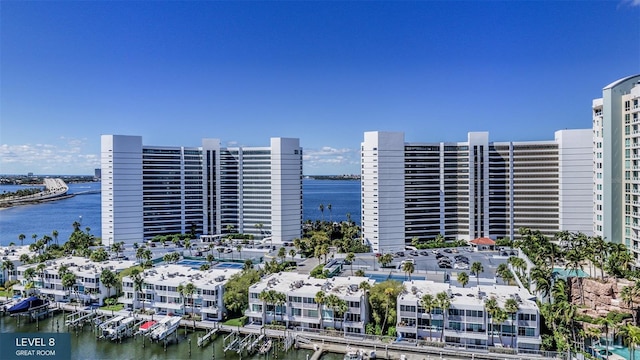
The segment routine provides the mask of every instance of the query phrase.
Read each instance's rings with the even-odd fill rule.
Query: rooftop
[[[291,295],[295,293],[301,296],[314,297],[317,292],[321,291],[326,293],[327,295],[334,294],[342,298],[346,297],[359,298],[364,295],[364,291],[358,287],[364,281],[372,285],[376,282],[368,277],[346,276],[335,277],[328,279],[320,279],[312,277],[308,275],[289,272],[281,272],[264,278],[259,282],[250,287],[250,292],[259,293],[265,290],[273,290]]]
[[[164,265],[156,266],[151,269],[145,270],[144,277],[146,283],[167,285],[176,287],[181,284],[184,285],[191,282],[198,288],[205,288],[212,289],[220,285],[224,285],[232,275],[243,271],[239,269],[232,269],[228,268],[222,269],[214,268],[203,271],[186,265],[170,264]]]
[[[407,292],[399,297],[404,303],[418,301],[426,294],[430,294],[435,297],[437,293],[444,292],[449,294],[452,306],[476,307],[480,308],[484,307],[484,302],[488,299],[495,297],[499,306],[504,307],[506,300],[512,298],[518,301],[520,309],[537,310],[535,299],[526,289],[515,286],[500,285],[463,287],[451,286],[446,283],[438,283],[426,280],[404,281],[403,283]]]

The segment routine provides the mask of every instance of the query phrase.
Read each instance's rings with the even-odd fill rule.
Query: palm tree
[[[552,275],[550,269],[546,267],[537,267],[532,268],[530,276],[532,282],[535,282],[536,286],[536,292],[540,293],[544,297],[549,296],[551,289],[551,279]]]
[[[420,304],[428,315],[429,317],[429,338],[431,342],[432,340],[432,313],[433,309],[437,306],[437,300],[430,294],[424,294],[420,300]]]
[[[355,254],[352,252],[350,252],[346,255],[345,260],[346,261],[350,264],[351,274],[353,277],[353,262],[355,259]]]
[[[285,323],[284,322],[284,314],[286,311],[286,307],[284,310],[282,305],[286,304],[287,297],[286,294],[280,292],[276,292],[273,296],[274,300],[276,306],[280,308],[281,322]]]
[[[500,344],[504,344],[502,337],[502,325],[508,318],[508,314],[500,308],[498,306],[495,313],[492,317],[494,324],[498,324],[499,328],[498,335],[499,333]]]
[[[502,279],[506,286],[507,280],[504,278],[509,276],[505,274],[511,273],[510,272],[507,263],[500,263],[496,269],[496,275],[502,278]]]
[[[52,233],[52,235],[54,239],[56,245],[59,245],[58,240],[59,232],[57,230],[53,230]]]
[[[283,263],[285,258],[286,258],[286,249],[284,247],[280,247],[276,256],[280,258],[280,262]]]
[[[392,296],[393,298],[394,292],[394,288],[392,287],[388,287],[384,289],[384,293],[386,297],[385,317],[381,328],[383,332],[385,328],[388,317],[391,301]]]
[[[318,308],[320,316],[321,324],[321,329],[323,326],[324,321],[323,316],[323,305],[325,302],[325,293],[322,291],[318,291],[315,296],[314,299],[317,304],[318,304]]]
[[[23,246],[23,242],[26,237],[24,234],[20,234],[19,233],[18,238],[20,242],[20,245]]]
[[[384,254],[377,258],[383,268],[385,267],[393,261],[393,255],[389,253],[385,253],[387,254]]]
[[[189,250],[189,253],[191,257],[192,255],[192,247],[191,240],[189,239],[185,239],[184,241],[184,245],[185,249]]]
[[[179,284],[176,289],[177,292],[180,297],[180,301],[183,315],[186,314],[184,296],[184,291],[185,287],[183,284]]]
[[[637,288],[634,286],[625,286],[620,293],[621,300],[625,303],[630,310],[632,314],[633,320],[633,324],[637,324],[636,318],[637,312],[634,306],[634,299],[637,294]]]
[[[409,279],[410,282],[411,280],[411,274],[415,271],[415,267],[413,262],[407,261],[405,261],[402,267],[402,271],[406,273],[408,275]]]
[[[239,254],[239,258],[242,259],[241,252],[242,254],[242,244],[238,244],[236,247],[236,250]]]
[[[513,331],[511,335],[512,336],[511,341],[511,348],[514,348],[514,340],[516,336],[518,329],[516,322],[516,315],[519,309],[519,305],[517,301],[512,298],[508,298],[505,302],[505,311],[511,318],[512,323],[511,323]]]
[[[469,281],[469,276],[466,272],[462,272],[457,275],[457,281],[462,285],[463,289]]]
[[[63,281],[61,281],[63,288],[70,290],[69,291],[69,299],[71,294],[71,289],[75,286],[76,282],[76,275],[72,273],[67,271],[63,276],[61,280]]]
[[[145,303],[146,297],[143,293],[144,282],[143,273],[139,268],[133,268],[130,274],[132,280],[134,285],[134,303],[139,300],[139,295],[141,294],[145,297],[142,302],[142,311],[145,312]]]
[[[194,311],[195,303],[193,297],[197,289],[195,285],[193,283],[190,282],[185,285],[183,291],[184,292],[184,296],[190,298],[192,310],[191,315],[192,318],[194,323],[193,327],[195,328],[195,309]]]
[[[440,342],[443,342],[444,334],[445,327],[447,319],[447,315],[449,308],[451,304],[451,301],[448,294],[445,292],[441,292],[437,294],[436,293],[436,298],[437,306],[441,309],[443,318],[443,322],[442,325]]]
[[[292,261],[294,261],[294,259],[296,255],[296,250],[292,248],[292,249],[289,250],[289,256],[290,256]]]
[[[115,286],[116,286],[118,282],[118,278],[116,276],[110,269],[106,268],[104,269],[103,269],[100,276],[100,280],[103,285],[107,288],[107,297],[110,297],[110,289]]]
[[[328,212],[329,210],[330,220],[328,221],[332,222],[332,214],[331,209],[332,211],[332,206],[333,205],[329,204],[327,206]]]
[[[519,275],[521,279],[521,281],[524,274],[523,272],[527,267],[525,260],[519,257],[515,256],[510,256],[512,257],[509,257],[507,262],[518,272],[518,277]]]
[[[484,271],[484,269],[482,263],[478,261],[474,262],[473,262],[470,269],[471,274],[475,275],[476,277],[477,282],[477,286],[479,286],[479,277],[480,273]]]
[[[34,242],[35,243],[38,236],[37,234],[32,234],[32,236],[31,236]]]
[[[15,268],[15,267],[14,263],[10,260],[4,260],[2,264],[2,271],[5,272],[5,270],[7,275],[4,277],[8,282],[9,278],[11,272],[12,273]]]
[[[494,343],[494,330],[495,322],[494,324],[495,317],[498,307],[497,301],[495,297],[491,297],[491,298],[486,300],[484,305],[486,313],[487,313],[487,317],[490,318],[491,330],[491,343],[492,347]]]
[[[619,334],[623,336],[624,341],[628,347],[629,351],[629,360],[635,360],[635,349],[638,344],[640,344],[640,327],[635,326],[630,324],[625,324],[620,330]]]

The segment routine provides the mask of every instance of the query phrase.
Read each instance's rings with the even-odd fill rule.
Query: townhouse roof
[[[174,286],[185,285],[192,282],[197,288],[204,289],[213,289],[218,286],[226,284],[232,275],[242,272],[240,269],[233,269],[227,268],[223,269],[213,268],[208,270],[204,270],[195,269],[189,266],[174,264],[164,264],[144,271],[144,281],[148,284]],[[132,280],[129,276],[123,279]]]
[[[327,279],[320,279],[312,277],[308,275],[289,272],[280,272],[282,273],[272,274],[264,278],[259,282],[251,286],[249,292],[259,293],[263,291],[273,290],[293,296],[315,297],[318,292],[321,291],[328,295],[334,294],[343,299],[352,299],[359,298],[364,295],[364,291],[359,287],[362,282],[368,282],[372,287],[376,281],[367,277],[350,276],[346,277],[344,276],[334,277]]]

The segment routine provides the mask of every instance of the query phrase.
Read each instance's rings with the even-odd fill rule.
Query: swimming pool
[[[212,267],[214,268],[221,269],[242,269],[245,264],[239,263],[226,262],[222,262]],[[178,262],[177,264],[181,265],[188,266],[194,269],[198,269],[204,264],[209,263],[205,261],[193,260],[186,260],[186,259]]]
[[[554,268],[553,273],[557,275],[557,276],[561,278],[574,277],[584,277],[582,278],[589,277],[589,276],[586,272],[580,269],[570,270],[569,270],[562,268]]]
[[[404,281],[408,281],[409,280],[408,276],[403,275],[387,274],[365,274],[365,276],[376,281],[376,282],[380,282],[388,280],[394,280],[402,282]],[[426,278],[427,277],[421,276],[411,276],[411,280],[425,280]]]

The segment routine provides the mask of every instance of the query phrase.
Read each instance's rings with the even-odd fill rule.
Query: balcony
[[[398,332],[407,333],[417,333],[417,328],[415,324],[411,325],[403,323],[398,323],[396,327],[396,331]]]

